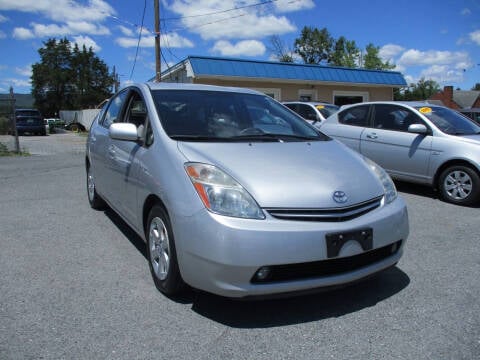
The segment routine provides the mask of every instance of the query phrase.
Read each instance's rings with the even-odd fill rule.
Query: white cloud
[[[217,41],[212,49],[212,52],[219,53],[223,56],[256,56],[263,55],[266,49],[263,43],[259,41],[255,40],[244,40],[237,43],[233,44],[227,41],[221,40],[222,41]]]
[[[31,39],[35,37],[34,33],[31,30],[21,27],[17,28],[15,28],[13,32],[13,36],[15,39],[24,40]]]
[[[192,42],[186,38],[182,37],[176,33],[171,33],[167,34],[162,34],[160,37],[160,43],[162,47],[177,48],[190,48],[194,46]],[[114,41],[120,46],[126,48],[132,47],[136,47],[138,43],[138,37],[119,37]],[[155,37],[151,34],[145,35],[145,34],[141,36],[140,47],[155,47]]]
[[[51,24],[47,25],[34,23],[31,24],[34,33],[36,37],[46,37],[65,36],[78,34],[101,35],[107,35],[111,32],[106,27],[102,26],[98,26],[90,23],[84,22],[68,22],[64,25]]]
[[[476,43],[478,45],[480,45],[480,30],[476,30],[476,31],[470,33],[469,35],[470,39]]]
[[[461,11],[461,15],[465,15],[463,16],[469,15],[471,14],[471,10],[467,8],[465,8]]]
[[[15,70],[16,73],[23,76],[30,77],[32,74],[32,69],[31,65],[27,65],[22,68],[20,67],[16,67]]]
[[[462,62],[462,63],[471,64],[467,66],[470,67],[472,63],[469,56],[467,52],[462,52],[440,51],[436,50],[422,51],[414,49],[410,49],[404,52],[398,61],[398,64],[404,66],[434,65],[439,65],[454,64]]]
[[[10,79],[5,79],[5,83],[7,83],[13,86],[15,90],[15,87],[30,87],[31,85],[31,84],[30,80],[18,79],[12,78],[8,78]]]
[[[124,26],[121,25],[119,26],[118,27],[123,34],[125,36],[129,37],[134,36],[134,31],[129,28],[128,28]]]
[[[441,84],[443,83],[462,82],[463,80],[463,70],[453,69],[447,65],[432,65],[420,73],[420,78],[430,79],[435,81]]]
[[[0,14],[0,23],[5,22],[9,20],[8,18]]]
[[[183,25],[183,29],[187,29],[191,32],[197,33],[204,39],[219,39],[231,38],[248,39],[266,37],[275,34],[279,35],[294,31],[297,29],[285,16],[280,17],[270,14],[263,15],[258,9],[258,7],[246,8],[230,11],[229,10],[251,4],[259,3],[258,1],[252,0],[245,1],[241,0],[178,0],[173,2],[169,5],[169,9],[183,17],[181,21]],[[207,16],[197,16],[202,14],[210,14]]]
[[[73,42],[78,44],[78,45],[80,49],[82,49],[84,45],[88,50],[91,47],[94,52],[98,52],[102,49],[101,48],[94,40],[87,36],[75,36],[73,37],[74,41]]]
[[[311,9],[315,7],[315,3],[311,0],[299,0],[295,1],[289,0],[279,0],[274,3],[274,5],[277,11],[282,12],[291,12],[308,9]]]
[[[379,53],[380,58],[384,60],[384,61],[388,61],[392,62],[392,59],[398,55],[403,51],[406,49],[402,47],[403,46],[392,44],[387,44],[380,48]]]
[[[53,2],[50,0],[2,0],[0,3],[0,10],[13,10],[30,13],[39,13],[51,20],[58,21],[101,21],[111,14],[115,14],[115,10],[105,1],[101,0],[88,0],[87,4],[81,4],[77,1],[67,0],[57,0]]]

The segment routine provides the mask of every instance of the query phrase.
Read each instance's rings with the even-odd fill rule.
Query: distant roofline
[[[264,60],[244,59],[240,58],[226,57],[221,57],[198,55],[189,55],[183,60],[178,63],[179,64],[184,62],[189,59],[196,58],[211,60],[219,60],[236,61],[254,63],[264,64],[283,65],[291,66],[306,67],[332,69],[348,70],[370,72],[389,73],[393,73],[402,75],[401,72],[388,70],[369,69],[361,68],[353,68],[347,67],[335,66],[316,64],[306,64],[291,62],[270,61]],[[177,65],[175,65],[170,68],[172,68]]]
[[[190,64],[196,60],[231,62],[244,63],[242,64],[269,65],[276,66],[278,71],[278,66],[284,66],[289,68],[290,74],[295,71],[292,68],[304,69],[304,71],[309,71],[306,69],[325,70],[331,72],[340,71],[344,74],[353,74],[351,75],[344,75],[337,80],[328,75],[326,80],[320,79],[288,77],[270,76],[255,76],[243,75],[225,74],[210,72],[198,72],[194,71],[194,77],[198,79],[202,78],[219,79],[229,79],[237,81],[249,81],[253,79],[257,81],[294,82],[299,82],[329,84],[347,84],[353,86],[376,86],[398,88],[408,86],[401,72],[388,70],[383,70],[356,68],[311,64],[304,64],[285,62],[245,59],[230,57],[204,56],[196,55],[189,55],[181,61],[165,70],[161,73],[161,77],[165,78],[183,68],[186,64]],[[380,81],[376,82],[363,81],[366,75],[361,74],[383,74],[389,76],[401,77],[403,81],[399,80],[392,81],[392,83]],[[345,77],[358,77],[360,73],[361,78],[356,81],[346,81]]]

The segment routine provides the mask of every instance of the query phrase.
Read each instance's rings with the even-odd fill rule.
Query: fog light
[[[255,276],[257,280],[262,281],[266,280],[270,275],[271,273],[271,269],[268,267],[262,267],[257,271]]]
[[[394,254],[398,249],[398,243],[394,243],[391,247],[391,253]]]

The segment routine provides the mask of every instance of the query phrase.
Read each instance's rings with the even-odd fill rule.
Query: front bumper
[[[184,280],[193,287],[223,296],[232,297],[260,296],[306,290],[341,285],[358,280],[390,267],[399,261],[409,232],[407,208],[403,199],[399,196],[395,201],[352,220],[340,222],[313,222],[281,220],[267,216],[266,220],[253,220],[233,218],[216,215],[204,210],[190,217],[173,217],[173,226],[181,274]],[[371,227],[373,234],[373,248],[365,252],[355,247],[354,241],[349,241],[337,257],[329,259],[327,255],[326,234],[347,232]],[[265,282],[255,282],[255,273],[261,268],[269,265],[274,269],[282,269],[285,276]],[[337,272],[315,273],[314,267],[320,267],[333,260],[347,265]],[[371,258],[356,266],[348,266],[350,260],[355,261],[360,257]],[[289,269],[302,269],[304,275],[288,276]],[[386,249],[382,256],[375,255],[381,248]]]

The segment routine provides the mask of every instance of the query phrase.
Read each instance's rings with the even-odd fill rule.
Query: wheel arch
[[[147,235],[147,227],[148,217],[151,210],[155,205],[161,206],[167,215],[169,216],[168,210],[163,202],[157,195],[151,194],[146,198],[146,199],[143,206],[142,215],[142,222],[144,233],[145,239]]]

